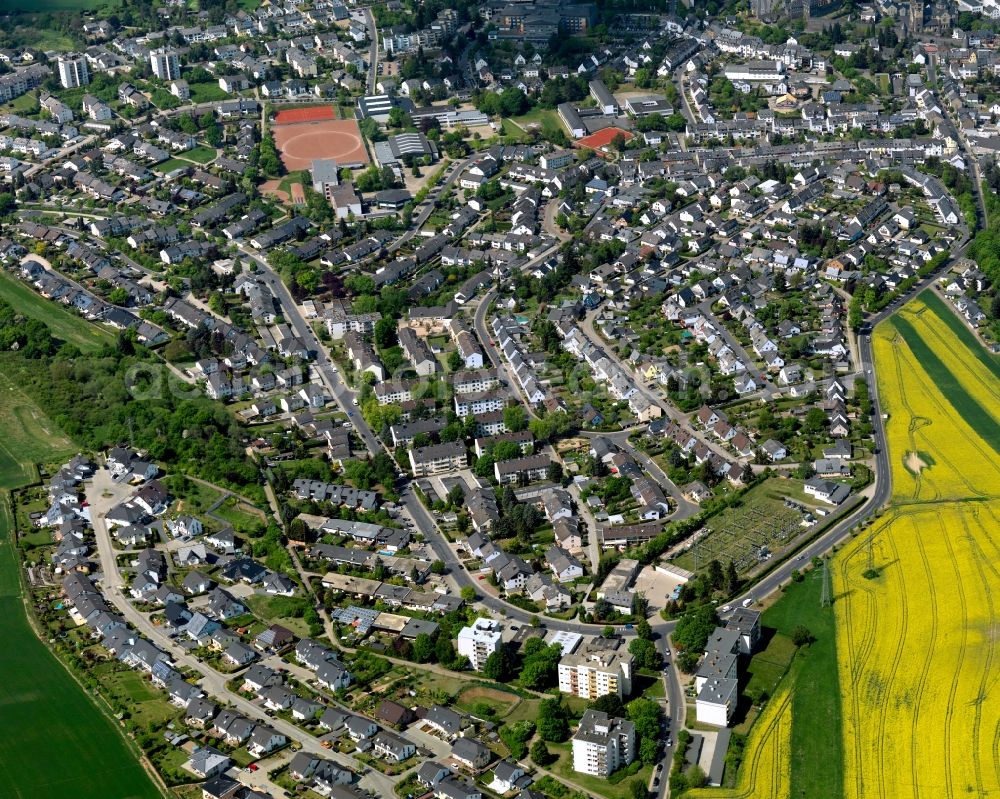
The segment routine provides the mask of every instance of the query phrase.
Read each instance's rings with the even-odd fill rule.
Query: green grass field
[[[748,665],[747,670],[749,677],[744,693],[750,696],[757,696],[762,693],[768,696],[773,696],[778,683],[787,671],[796,651],[793,641],[787,636],[780,633],[775,633],[768,643],[765,649],[755,654]]]
[[[222,519],[231,525],[236,531],[241,532],[251,531],[264,522],[264,518],[256,510],[234,498],[230,497],[214,511],[213,515]]]
[[[215,83],[205,83],[191,84],[189,87],[191,96],[190,101],[194,103],[217,102],[228,98],[229,95]]]
[[[509,693],[485,686],[473,685],[460,692],[456,700],[456,705],[463,710],[477,715],[489,717],[508,718],[512,709],[523,701],[515,694]]]
[[[0,271],[0,298],[10,303],[18,312],[44,322],[50,329],[53,335],[64,341],[76,345],[81,351],[93,351],[114,342],[115,338],[112,333],[88,321],[57,304],[39,295],[31,288],[6,272]]]
[[[22,799],[62,799],[70,795],[78,799],[106,799],[110,797],[145,799],[161,796],[109,718],[103,714],[34,633],[28,623],[22,599],[17,563],[9,535],[10,513],[5,494],[0,503],[0,634],[4,642],[5,653],[0,663],[0,796]]]
[[[787,637],[797,625],[806,626],[815,641],[797,652],[786,679],[792,680],[791,782],[794,797],[822,797],[826,799],[837,799],[843,796],[843,744],[839,681],[836,657],[836,634],[833,607],[821,608],[822,569],[809,572],[801,583],[792,583],[782,598],[763,614],[762,624]]]
[[[175,484],[171,486],[172,492],[178,501],[178,512],[196,514],[202,514],[217,501],[223,495],[220,491],[194,481],[189,481],[179,490]]]
[[[162,162],[161,162],[152,168],[159,174],[166,174],[176,169],[183,168],[191,168],[192,162],[176,158],[171,158]]]
[[[0,490],[13,488],[33,481],[36,477],[35,464],[56,461],[73,456],[75,449],[72,443],[21,389],[6,375],[0,370],[0,427],[3,431],[0,441]]]
[[[39,106],[37,92],[29,92],[14,99],[3,105],[4,112],[11,112],[19,114],[28,114],[37,112]]]
[[[300,637],[309,637],[309,626],[301,617],[301,611],[309,604],[306,600],[300,597],[273,596],[259,594],[246,597],[246,603],[253,613],[268,624],[276,623],[285,627]]]
[[[519,117],[515,117],[512,121],[522,128],[526,128],[530,125],[536,124],[540,126],[550,125],[565,132],[565,128],[563,127],[557,111],[551,109],[535,108],[526,114]]]
[[[110,694],[130,706],[132,716],[141,727],[151,724],[161,726],[182,715],[181,711],[170,703],[166,694],[155,687],[140,673],[110,662],[94,668],[94,674],[100,681],[106,696]]]
[[[503,118],[501,121],[501,128],[503,135],[520,140],[526,138],[526,131],[511,118]]]
[[[217,155],[217,151],[213,148],[205,146],[198,146],[182,153],[178,156],[182,159],[200,164],[204,164],[213,160]]]

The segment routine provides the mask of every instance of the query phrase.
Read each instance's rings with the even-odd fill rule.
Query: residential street
[[[322,747],[317,739],[290,723],[268,714],[260,707],[228,689],[225,684],[235,675],[220,673],[189,654],[164,632],[162,628],[151,623],[147,615],[137,610],[126,595],[125,581],[116,565],[115,553],[104,517],[107,512],[131,493],[133,488],[126,483],[115,483],[106,469],[102,468],[96,472],[91,489],[91,512],[102,570],[99,582],[107,600],[115,606],[121,615],[141,633],[169,654],[175,663],[199,673],[201,687],[214,699],[230,705],[248,718],[271,727],[283,734],[291,740],[300,741],[304,750],[325,758],[334,760],[355,772],[359,766],[353,758]],[[360,781],[361,788],[369,789],[379,796],[392,796],[394,780],[375,770],[370,770]]]

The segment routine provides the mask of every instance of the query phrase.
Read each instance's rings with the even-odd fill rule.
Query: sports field
[[[105,716],[43,644],[29,626],[21,596],[17,562],[9,535],[10,516],[6,493],[0,492],[0,634],[5,646],[0,665],[0,796],[21,799],[133,799],[150,799],[161,796],[107,716]]]
[[[0,437],[0,490],[13,488],[36,479],[35,464],[57,461],[63,458],[69,459],[75,452],[72,443],[62,432],[14,382],[0,369],[0,429],[3,433]]]
[[[92,351],[114,342],[114,336],[108,331],[67,310],[62,306],[39,295],[30,287],[0,269],[0,299],[6,300],[20,313],[44,322],[55,336],[62,340],[75,345],[83,351]]]
[[[328,108],[324,106],[317,109],[294,109],[278,113],[273,128],[274,141],[287,171],[309,170],[314,159],[334,159],[342,168],[369,164],[369,159],[357,121],[352,119],[333,119],[327,113],[316,117],[298,113]]]

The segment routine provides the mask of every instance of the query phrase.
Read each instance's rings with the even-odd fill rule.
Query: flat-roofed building
[[[559,691],[591,701],[609,693],[626,698],[631,692],[634,667],[634,657],[626,651],[618,651],[609,647],[603,639],[596,639],[586,644],[576,652],[564,656],[560,661],[558,668]]]
[[[478,618],[472,626],[462,628],[457,637],[457,650],[459,654],[468,657],[473,670],[482,670],[487,658],[492,654],[497,651],[501,644],[502,628],[499,623],[485,618]]]
[[[414,476],[422,477],[465,468],[467,464],[467,456],[465,446],[459,442],[449,442],[447,443],[411,449],[409,453],[410,466]]]
[[[636,747],[636,733],[634,725],[629,720],[618,718],[611,718],[605,713],[591,709],[584,713],[577,731],[572,738],[573,758],[574,771],[600,777],[606,777],[634,760]]]

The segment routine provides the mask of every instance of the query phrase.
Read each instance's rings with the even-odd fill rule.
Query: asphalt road
[[[271,268],[265,259],[251,248],[241,244],[239,248],[243,254],[253,259],[260,269],[262,280],[271,290],[280,303],[284,316],[298,337],[314,355],[314,367],[336,402],[348,416],[356,433],[362,440],[370,453],[375,454],[384,449],[363,418],[359,410],[354,404],[355,395],[346,385],[312,328],[302,315],[297,305],[280,278]]]
[[[446,168],[443,180],[433,188],[429,190],[427,197],[421,205],[418,212],[413,216],[409,228],[387,248],[390,253],[396,251],[412,238],[422,227],[433,212],[435,207],[435,201],[440,197],[446,194],[454,183],[470,164],[480,156],[476,155],[460,160],[451,162]]]
[[[861,371],[869,386],[873,402],[872,420],[874,444],[876,449],[874,471],[875,480],[873,493],[862,505],[800,551],[798,555],[784,562],[733,601],[733,607],[747,599],[759,601],[778,590],[780,586],[790,580],[792,571],[799,568],[813,557],[820,557],[847,539],[852,528],[886,503],[891,495],[891,469],[874,365],[870,334],[863,334],[858,337]],[[931,285],[937,273],[920,280],[910,292],[867,320],[865,324],[869,330],[894,314],[911,298]],[[962,241],[956,251],[956,258],[964,252],[966,242]]]
[[[883,423],[874,372],[870,338],[865,334],[858,343],[862,369],[872,391],[874,444],[876,449],[874,490],[864,503],[803,549],[795,558],[785,561],[731,603],[736,606],[746,599],[758,602],[776,591],[790,579],[792,571],[813,557],[822,555],[847,538],[855,525],[869,516],[887,501],[891,492],[891,477]],[[240,248],[261,267],[265,280],[281,303],[287,319],[297,334],[316,354],[315,367],[339,404],[351,417],[356,431],[372,454],[384,448],[353,406],[353,394],[347,389],[323,348],[279,278],[260,256],[248,248]],[[479,582],[468,572],[424,506],[407,485],[401,501],[437,557],[446,564],[451,578],[459,587],[470,586],[480,595],[480,603],[499,615],[518,623],[530,623],[534,615],[481,591]],[[671,659],[671,666],[663,673],[669,710],[668,734],[673,739],[683,723],[683,699],[679,678]],[[474,326],[493,366],[503,367],[503,361],[493,345],[485,321],[488,310],[497,295],[495,287],[484,295],[475,313]],[[544,618],[545,628],[592,634],[596,628],[593,624]],[[668,641],[676,623],[653,618],[650,623],[665,652],[669,653]],[[901,298],[868,321],[872,327],[899,309],[905,300]],[[658,793],[665,796],[672,752],[667,748]],[[443,191],[461,174],[455,165],[438,191]],[[527,264],[525,269],[548,256],[558,248],[557,243]],[[912,296],[927,286],[933,278],[929,277],[919,283],[906,297]],[[421,213],[425,222],[434,204],[429,202]],[[966,242],[962,241],[956,251],[961,253]],[[407,236],[397,241],[397,247],[407,240]],[[407,232],[411,235],[419,225]]]
[[[379,56],[378,37],[378,33],[373,13],[370,7],[364,9],[368,34],[370,40],[368,90],[369,94],[374,94],[376,90]]]

